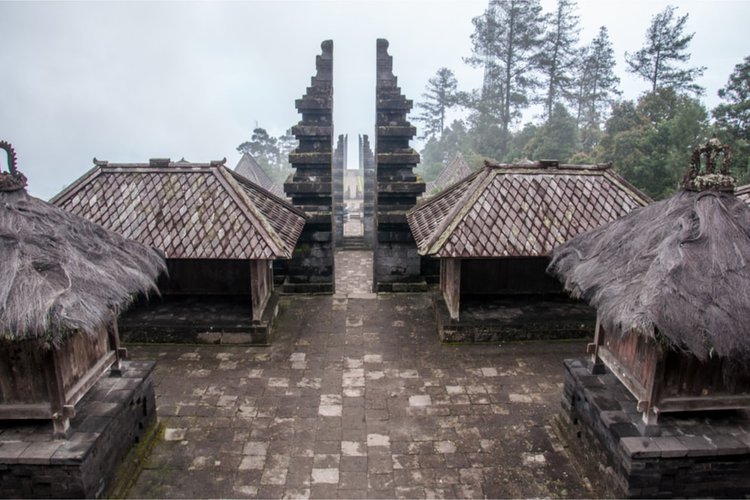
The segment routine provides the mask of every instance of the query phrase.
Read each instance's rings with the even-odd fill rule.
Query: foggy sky
[[[0,2],[0,138],[12,141],[19,155],[19,168],[29,178],[29,192],[46,200],[92,167],[92,157],[115,162],[144,162],[156,156],[202,162],[226,157],[231,168],[240,159],[235,146],[248,139],[257,123],[276,137],[300,120],[293,101],[302,96],[315,72],[314,61],[324,39],[334,40],[334,134],[349,133],[349,162],[356,165],[356,134],[372,134],[374,122],[375,39],[387,38],[402,93],[418,102],[427,80],[443,65],[455,71],[461,91],[481,85],[481,70],[472,69],[462,61],[471,54],[472,18],[484,12],[487,1],[307,1],[189,2]],[[749,53],[746,37],[750,0],[674,1],[678,15],[689,13],[688,32],[697,32],[690,47],[693,55],[690,65],[709,67],[698,83],[706,88],[705,104],[710,108],[720,102],[716,94],[734,68]],[[648,88],[647,84],[624,72],[624,53],[640,49],[651,17],[671,2],[659,1],[578,0],[582,42],[588,43],[603,24],[609,28],[625,98],[634,99]],[[554,0],[543,0],[546,11],[555,5]],[[535,120],[533,109],[524,118]]]

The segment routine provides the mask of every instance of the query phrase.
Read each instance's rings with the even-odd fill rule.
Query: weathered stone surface
[[[412,172],[419,160],[419,154],[409,146],[409,141],[417,131],[405,118],[414,103],[402,95],[393,72],[392,56],[388,55],[388,41],[380,38],[377,42],[376,79],[376,170],[373,188],[378,189],[375,204],[375,228],[378,235],[373,238],[374,248],[374,291],[414,291],[416,282],[421,282],[426,290],[426,284],[420,274],[420,258],[416,253],[416,246],[405,219],[395,221],[391,216],[395,213],[400,216],[416,204],[417,197],[424,192],[425,186]],[[409,286],[399,286],[398,283],[407,283]]]
[[[302,115],[302,119],[292,130],[299,142],[298,148],[288,156],[295,171],[284,184],[284,189],[294,205],[305,211],[309,218],[287,269],[288,273],[283,285],[284,293],[332,293],[334,289],[333,277],[333,238],[316,238],[309,233],[332,233],[334,208],[333,191],[335,181],[332,170],[332,159],[333,59],[333,41],[327,40],[321,44],[322,52],[316,59],[317,75],[311,79],[311,84],[302,98],[295,101],[296,108]]]
[[[595,496],[572,467],[560,442],[547,426],[559,409],[563,358],[585,351],[584,343],[526,343],[497,346],[447,346],[436,339],[429,297],[425,294],[371,295],[371,252],[336,251],[336,296],[282,296],[282,310],[273,344],[269,347],[133,345],[132,356],[160,359],[155,376],[160,416],[171,437],[157,444],[129,496],[133,498],[237,498],[241,497],[296,498],[307,496],[329,498],[378,497],[457,498],[588,498]]]

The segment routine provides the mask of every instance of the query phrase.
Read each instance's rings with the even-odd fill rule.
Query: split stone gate
[[[378,38],[376,49],[376,114],[374,154],[370,148],[368,135],[359,136],[360,166],[364,180],[362,210],[364,246],[373,250],[373,287],[375,292],[423,291],[427,287],[421,273],[420,258],[405,216],[425,189],[425,184],[416,177],[414,169],[419,161],[419,155],[408,143],[417,133],[406,117],[413,105],[401,92],[394,75],[392,57],[388,53],[388,40]],[[287,267],[283,287],[284,292],[334,293],[334,249],[344,241],[344,182],[347,136],[340,135],[335,153],[333,147],[333,41],[327,40],[321,44],[322,53],[316,57],[316,73],[302,98],[296,100],[295,105],[303,119],[291,129],[300,146],[288,156],[294,170],[283,186],[294,205],[305,212],[308,218],[292,258]]]

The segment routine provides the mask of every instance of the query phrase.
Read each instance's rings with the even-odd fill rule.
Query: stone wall
[[[294,205],[304,211],[308,218],[288,267],[288,274],[283,286],[284,293],[332,293],[334,289],[334,263],[332,201],[332,167],[333,51],[333,41],[327,40],[321,44],[322,52],[316,59],[317,75],[313,77],[305,95],[295,103],[297,109],[302,115],[302,119],[291,131],[299,141],[299,147],[288,156],[294,170],[284,185],[284,190]]]
[[[416,134],[416,130],[406,118],[414,103],[403,96],[393,73],[393,58],[388,53],[388,40],[378,38],[376,57],[376,137],[375,154],[376,166],[375,177],[376,181],[375,220],[376,235],[374,243],[374,267],[373,274],[375,291],[426,291],[426,284],[420,274],[420,256],[404,214],[416,204],[417,198],[425,191],[425,184],[417,179],[413,171],[419,161],[419,154],[408,144]]]

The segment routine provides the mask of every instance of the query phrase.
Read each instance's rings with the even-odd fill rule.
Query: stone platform
[[[99,380],[76,406],[76,415],[71,421],[71,433],[68,439],[53,439],[51,423],[46,421],[32,422],[0,421],[0,496],[7,498],[94,498],[104,496],[112,486],[115,471],[133,446],[140,441],[156,420],[155,392],[152,377],[155,363],[147,361],[127,361],[122,364],[122,376],[106,376]]]
[[[275,292],[270,297],[261,321],[252,321],[250,296],[169,296],[154,299],[151,303],[133,308],[121,315],[118,324],[120,335],[124,342],[133,343],[177,343],[267,345],[270,341],[272,326],[278,312],[279,293]]]
[[[746,497],[750,492],[750,414],[745,411],[719,411],[661,415],[659,421],[660,436],[644,438],[639,430],[641,415],[636,409],[636,401],[610,371],[600,375],[591,375],[591,360],[565,360],[565,381],[562,401],[563,413],[556,426],[589,481],[604,486],[609,495],[617,497]]]
[[[443,342],[470,343],[539,340],[561,340],[593,338],[596,319],[596,312],[587,305],[562,298],[530,296],[486,299],[482,298],[461,298],[460,320],[452,320],[440,291],[433,295],[433,304],[439,337]]]

